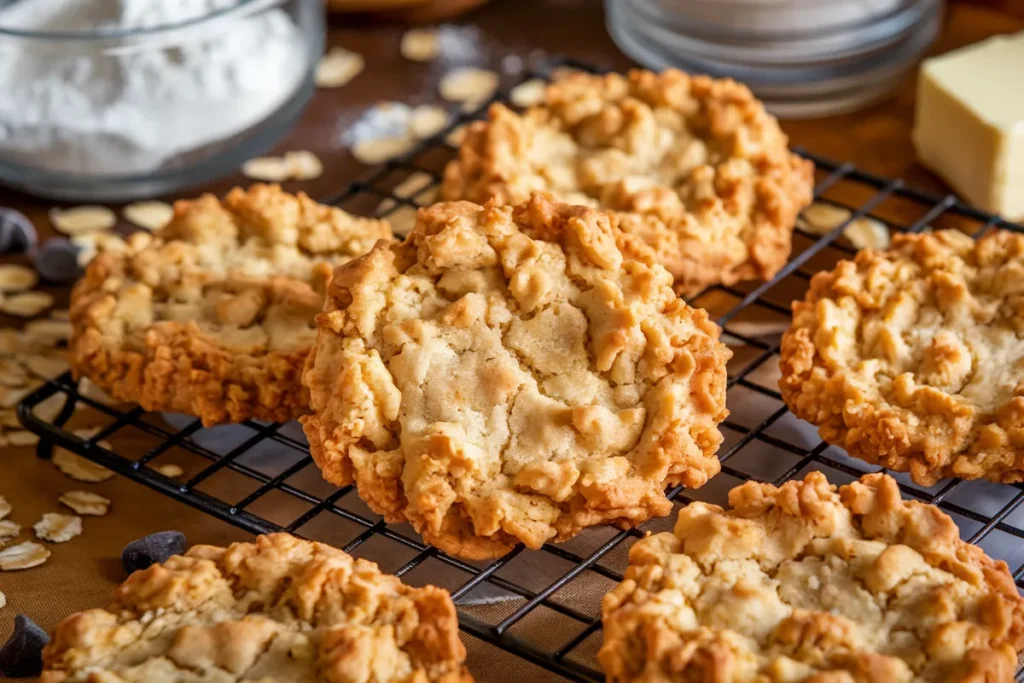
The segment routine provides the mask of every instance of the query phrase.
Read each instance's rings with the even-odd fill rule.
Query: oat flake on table
[[[12,511],[13,507],[1,494],[0,496],[0,520],[2,520]]]
[[[173,206],[165,202],[153,200],[133,203],[125,206],[122,212],[123,217],[132,224],[147,230],[154,231],[163,227],[172,219],[174,212]]]
[[[64,543],[81,534],[83,530],[81,517],[56,513],[44,513],[39,521],[33,527],[36,536],[42,540],[54,543]]]
[[[39,436],[35,433],[25,430],[10,431],[6,435],[9,445],[17,447],[25,447],[37,445],[39,441]]]
[[[0,292],[7,293],[24,291],[36,286],[39,280],[38,274],[32,269],[28,267],[16,264],[2,264],[0,267]]]
[[[40,544],[33,542],[24,542],[0,551],[0,571],[12,571],[26,569],[42,565],[50,556],[50,551]]]
[[[0,591],[0,609],[1,609],[6,606],[7,602],[7,601],[6,597],[2,591]]]
[[[108,512],[112,501],[98,494],[80,490],[73,490],[62,494],[58,499],[60,503],[71,509],[76,513],[80,515],[97,516],[105,516]]]
[[[13,520],[5,519],[0,521],[0,548],[4,547],[6,543],[15,538],[21,533],[21,525],[13,521]]]
[[[51,458],[52,463],[63,473],[73,479],[87,483],[97,483],[108,480],[114,476],[114,472],[73,453],[61,447],[56,447]],[[98,443],[101,447],[109,449],[109,443],[102,441]]]
[[[8,296],[0,302],[0,311],[17,317],[26,318],[35,317],[54,305],[55,301],[54,297],[43,291],[29,291]]]
[[[359,54],[340,47],[334,47],[322,57],[316,68],[314,79],[317,87],[328,89],[341,87],[348,83],[364,70],[365,59]]]

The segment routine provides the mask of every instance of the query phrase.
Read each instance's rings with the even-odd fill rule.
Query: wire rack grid
[[[389,525],[362,504],[353,487],[335,488],[322,481],[300,430],[288,425],[253,422],[205,430],[195,418],[147,413],[139,407],[112,404],[80,389],[68,374],[48,381],[21,402],[18,415],[27,428],[40,435],[39,456],[48,458],[55,446],[63,447],[161,493],[253,533],[287,531],[333,544],[353,554],[368,556],[411,583],[436,583],[451,590],[463,631],[537,666],[540,674],[580,681],[603,681],[594,656],[601,642],[600,598],[623,577],[629,547],[647,531],[670,529],[676,513],[633,530],[590,529],[569,542],[527,552],[521,547],[490,563],[465,562],[429,547],[406,525]],[[797,149],[817,165],[816,197],[848,212],[840,223],[821,236],[797,228],[792,259],[771,281],[733,286],[715,286],[690,299],[716,316],[735,355],[729,366],[728,405],[733,414],[723,424],[722,473],[698,491],[673,488],[668,494],[678,508],[696,499],[724,503],[728,489],[750,479],[778,484],[812,470],[824,471],[835,484],[849,481],[876,469],[819,440],[814,428],[789,414],[776,388],[779,337],[790,317],[790,302],[802,296],[813,274],[856,252],[843,232],[861,219],[879,220],[890,232],[917,232],[935,227],[956,227],[978,236],[993,227],[1024,231],[1021,227],[966,206],[951,195],[936,196]],[[917,486],[903,475],[896,475],[904,496],[937,505],[956,521],[964,538],[1009,563],[1018,587],[1024,586],[1024,508],[1024,487],[946,479],[930,489]],[[445,162],[455,154],[449,135],[456,127],[486,115],[486,104],[473,111],[457,113],[451,125],[403,157],[375,169],[328,201],[355,213],[381,215],[407,213],[431,200]],[[586,65],[558,59],[536,66],[499,91],[493,100],[508,102],[509,86],[534,78],[548,79],[558,67],[600,71]],[[171,457],[187,463],[185,480],[171,479],[158,471],[159,463]],[[72,427],[82,408],[105,423],[98,431],[76,432]],[[41,406],[61,404],[42,417]],[[118,446],[120,440],[134,445],[130,451]]]

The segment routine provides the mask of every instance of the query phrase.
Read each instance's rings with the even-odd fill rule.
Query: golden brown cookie
[[[604,644],[597,656],[611,683],[639,681],[715,681],[741,683],[1008,683],[1013,680],[1017,651],[1024,648],[1024,605],[1005,562],[989,559],[981,549],[963,542],[953,521],[935,506],[901,500],[896,480],[877,472],[836,490],[820,472],[778,487],[749,481],[729,493],[730,511],[698,501],[681,510],[674,532],[649,536],[633,546],[625,579],[603,601]]]
[[[698,488],[721,469],[715,453],[722,439],[717,424],[725,418],[726,363],[731,354],[705,311],[691,308],[673,294],[671,276],[651,259],[625,258],[620,250],[627,239],[607,214],[538,197],[518,207],[445,202],[420,211],[414,230],[402,244],[379,243],[369,254],[335,270],[303,379],[310,391],[313,414],[302,420],[314,458],[330,482],[357,485],[360,496],[389,522],[410,522],[426,541],[453,555],[474,559],[500,556],[520,541],[533,549],[550,540],[565,540],[591,525],[632,526],[672,510],[664,487],[679,483]]]
[[[812,200],[813,165],[788,151],[786,135],[747,88],[733,81],[691,76],[672,69],[659,74],[637,70],[626,75],[573,73],[547,87],[546,101],[520,115],[498,104],[491,107],[488,120],[470,124],[456,159],[446,167],[442,193],[445,199],[466,199],[480,203],[493,198],[508,205],[524,201],[533,191],[549,191],[561,200],[618,212],[621,228],[642,238],[655,250],[658,260],[674,275],[679,291],[691,295],[712,284],[771,278],[787,261],[796,214]]]
[[[433,586],[413,588],[380,571],[375,563],[352,557],[332,547],[280,533],[257,537],[254,543],[235,543],[227,548],[195,546],[184,555],[133,573],[114,593],[114,603],[107,609],[94,609],[72,615],[59,624],[44,652],[42,683],[182,683],[252,681],[267,683],[349,683],[357,681],[387,683],[470,683],[473,679],[464,667],[465,649],[459,638],[456,611],[447,591]]]
[[[324,289],[332,267],[368,251],[377,240],[390,238],[390,229],[386,221],[354,217],[340,210],[316,203],[304,194],[291,195],[272,185],[254,185],[247,190],[233,189],[222,201],[209,194],[195,200],[176,202],[173,220],[150,239],[149,234],[135,233],[123,253],[104,253],[95,258],[73,290],[70,311],[73,333],[69,349],[75,377],[87,376],[117,400],[137,402],[147,409],[187,413],[201,417],[205,425],[254,419],[281,421],[293,419],[308,410],[308,397],[300,382],[302,364],[315,336],[314,317],[322,306]]]
[[[861,251],[853,261],[841,261],[833,271],[817,274],[804,301],[793,303],[794,322],[782,339],[780,390],[785,401],[796,415],[818,426],[823,439],[868,462],[910,474],[919,484],[932,485],[941,477],[984,478],[1004,482],[1024,482],[1024,268],[1024,236],[1006,231],[993,233],[976,242],[961,232],[949,230],[932,234],[896,236],[889,251]]]

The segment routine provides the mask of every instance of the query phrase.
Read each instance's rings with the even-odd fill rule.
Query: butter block
[[[1015,220],[1024,217],[1024,32],[1012,35],[998,36],[950,53],[929,59],[922,63],[918,85],[913,143],[920,161],[940,176],[963,198],[980,208]]]

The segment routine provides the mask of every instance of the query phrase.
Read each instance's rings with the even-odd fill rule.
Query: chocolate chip
[[[66,239],[62,238],[52,238],[47,241],[36,252],[34,256],[34,264],[41,277],[50,282],[57,283],[67,283],[72,282],[78,278],[81,272],[78,262],[78,254],[79,248]]]
[[[127,574],[147,568],[153,564],[162,563],[174,555],[180,555],[185,551],[187,543],[186,538],[180,531],[164,531],[148,535],[128,544],[122,552],[122,565]]]
[[[43,649],[50,639],[47,633],[28,617],[19,614],[15,618],[15,627],[13,633],[6,643],[0,649],[0,676],[14,678],[37,676],[42,672],[42,655]]]
[[[18,211],[7,207],[0,207],[0,254],[29,251],[37,242],[37,234],[33,224],[25,215]]]

